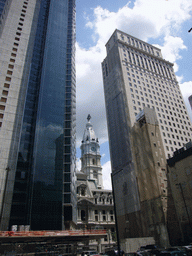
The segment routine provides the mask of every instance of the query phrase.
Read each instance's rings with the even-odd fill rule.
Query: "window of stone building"
[[[11,80],[11,78],[10,77],[6,77],[6,79],[5,80],[10,82]]]
[[[93,173],[93,178],[97,178],[97,172],[95,170]]]
[[[11,87],[10,86],[10,84],[6,83],[4,83],[4,87],[7,88]]]
[[[114,219],[113,210],[110,210],[110,220],[113,221]]]
[[[102,212],[103,221],[106,221],[106,211],[104,209]]]
[[[81,195],[84,196],[85,196],[85,188],[81,188]]]
[[[99,217],[98,210],[95,210],[95,221],[99,221]]]
[[[8,75],[12,75],[13,71],[8,70],[7,73]]]
[[[85,210],[81,210],[81,220],[84,221],[86,220],[86,217]]]
[[[7,100],[7,98],[1,97],[1,102],[6,102]]]
[[[15,68],[13,67],[15,66],[10,64],[7,66],[11,69]]]
[[[15,63],[15,59],[12,59],[11,57],[10,62]]]
[[[3,90],[2,92],[2,96],[3,95],[7,96],[8,95],[8,91]]]

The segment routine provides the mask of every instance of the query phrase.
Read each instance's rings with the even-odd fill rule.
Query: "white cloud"
[[[174,71],[177,72],[179,67],[178,66],[176,62],[177,60],[182,58],[180,54],[180,50],[186,50],[187,48],[184,44],[183,40],[179,37],[175,37],[168,35],[170,36],[166,36],[165,35],[164,42],[163,46],[157,45],[153,45],[161,49],[162,54],[165,59],[173,63],[174,63]]]
[[[83,49],[77,44],[76,66],[77,72],[77,145],[79,146],[82,139],[83,134],[85,127],[87,115],[91,114],[92,118],[91,121],[94,126],[94,129],[98,138],[99,138],[100,143],[107,141],[107,132],[106,121],[104,97],[102,81],[101,65],[101,61],[102,61],[105,55],[104,48],[103,49],[99,46],[92,47],[88,50]]]
[[[190,0],[168,0],[170,1],[162,0],[136,0],[133,8],[132,9],[129,7],[129,3],[123,7],[119,9],[117,13],[104,9],[100,6],[94,9],[94,20],[88,22],[89,26],[90,27],[94,28],[94,33],[98,35],[100,40],[106,43],[113,31],[117,28],[141,39],[146,40],[150,37],[154,38],[163,35],[165,36],[170,34],[170,32],[176,32],[180,27],[182,23],[190,18],[190,12],[192,9],[192,5]]]
[[[84,49],[77,43],[76,52],[77,88],[77,145],[79,146],[82,138],[87,116],[90,113],[92,117],[92,121],[96,133],[101,143],[108,140],[105,110],[102,76],[101,67],[101,63],[106,56],[105,45],[108,40],[116,28],[121,30],[146,41],[150,38],[161,38],[162,46],[158,46],[162,49],[163,57],[175,64],[175,71],[178,71],[177,61],[180,57],[181,50],[186,49],[186,48],[182,39],[176,36],[181,24],[190,18],[190,13],[192,10],[192,5],[191,0],[136,0],[133,8],[129,8],[129,3],[121,8],[116,12],[112,12],[99,6],[93,10],[94,14],[94,19],[92,20],[84,14],[90,33],[90,37],[97,38],[93,46],[88,49]]]
[[[179,69],[177,62],[181,57],[182,51],[186,49],[184,42],[178,35],[180,27],[185,21],[191,18],[190,13],[192,10],[192,0],[136,0],[133,8],[129,8],[129,3],[121,8],[116,12],[112,12],[99,6],[93,10],[93,19],[86,17],[87,22],[86,26],[90,32],[90,38],[94,38],[94,45],[88,49],[80,47],[81,44],[77,42],[76,55],[77,83],[77,146],[79,146],[82,138],[85,127],[87,114],[91,114],[92,118],[91,121],[97,136],[99,138],[100,144],[108,140],[106,118],[101,67],[101,63],[106,56],[105,45],[116,28],[141,39],[147,41],[151,38],[160,39],[158,47],[162,49],[163,58],[174,63],[175,72]],[[111,188],[111,180],[110,176],[111,168],[110,160],[103,165],[103,179],[105,188]],[[192,82],[187,82],[180,85],[186,104],[189,105],[187,99],[190,93],[192,94]],[[188,110],[192,119],[191,111],[188,105]],[[180,83],[182,80],[182,76],[178,77]]]
[[[76,161],[76,167],[77,171],[81,171],[81,162],[80,158],[77,158]]]
[[[105,189],[112,189],[111,180],[111,161],[106,162],[102,167],[103,167],[102,174],[103,172],[103,184]]]

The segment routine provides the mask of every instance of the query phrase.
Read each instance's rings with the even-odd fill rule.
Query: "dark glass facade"
[[[1,17],[5,4],[6,0],[0,0],[0,15]]]
[[[75,0],[42,0],[41,2],[35,40],[27,91],[19,151],[10,219],[10,226],[15,225],[30,225],[32,230],[61,230],[69,227],[71,222],[76,223],[76,168],[75,164],[76,156],[75,144],[76,136],[76,117],[75,62]]]

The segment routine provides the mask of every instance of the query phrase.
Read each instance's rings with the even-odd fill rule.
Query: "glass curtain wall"
[[[60,230],[65,228],[70,221],[76,222],[76,211],[71,209],[76,209],[75,181],[76,177],[75,172],[75,147],[75,106],[75,17],[75,1],[71,0],[42,0],[41,5],[37,29],[28,87],[22,130],[15,183],[10,222],[10,225],[30,225],[32,230]]]

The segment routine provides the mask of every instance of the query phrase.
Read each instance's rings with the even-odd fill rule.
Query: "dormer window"
[[[86,192],[85,188],[83,186],[81,189],[81,196],[85,196]]]
[[[85,196],[85,189],[83,188],[81,192],[82,196]]]

